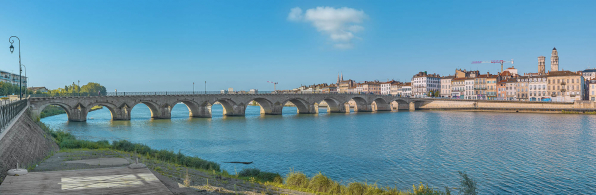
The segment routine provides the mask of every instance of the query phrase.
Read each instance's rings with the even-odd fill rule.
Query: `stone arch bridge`
[[[196,117],[211,118],[211,106],[217,102],[223,106],[223,114],[227,116],[244,116],[247,105],[252,101],[258,102],[261,107],[261,114],[274,115],[280,115],[285,104],[289,102],[294,104],[300,114],[313,114],[318,113],[318,104],[324,101],[328,106],[328,112],[335,113],[350,112],[349,101],[354,100],[354,112],[388,111],[402,109],[415,110],[416,106],[414,99],[384,95],[346,94],[203,94],[199,95],[145,95],[123,96],[102,96],[80,97],[33,97],[29,99],[32,112],[37,117],[47,105],[54,105],[62,107],[67,113],[69,121],[86,121],[88,113],[93,106],[102,106],[108,109],[111,113],[113,120],[130,120],[132,108],[141,103],[150,108],[152,118],[161,119],[171,119],[171,110],[178,103],[183,103],[188,107],[190,117]]]

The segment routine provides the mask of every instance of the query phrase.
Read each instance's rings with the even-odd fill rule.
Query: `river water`
[[[67,130],[79,138],[93,140],[113,140],[124,139],[148,145],[153,148],[171,150],[217,162],[231,173],[246,168],[258,168],[262,170],[286,174],[292,169],[303,172],[310,176],[320,172],[338,181],[348,182],[357,181],[407,189],[420,182],[441,188],[445,186],[458,187],[458,171],[465,171],[478,182],[479,190],[482,194],[596,194],[596,116],[591,115],[465,112],[430,111],[327,114],[323,108],[317,115],[297,115],[295,107],[285,107],[281,116],[260,116],[258,106],[248,106],[245,117],[223,117],[221,105],[213,105],[213,118],[188,118],[188,110],[184,104],[177,104],[172,110],[172,119],[153,120],[147,107],[141,104],[132,109],[132,121],[112,121],[109,110],[103,109],[89,113],[87,122],[68,122],[66,114],[43,118],[43,122],[54,128]],[[226,161],[254,161],[252,165],[225,164]]]

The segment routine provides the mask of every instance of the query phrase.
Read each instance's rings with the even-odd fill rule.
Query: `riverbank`
[[[310,178],[301,172],[293,171],[283,177],[276,173],[263,172],[257,169],[244,169],[238,172],[230,173],[219,168],[219,164],[195,157],[191,157],[165,150],[154,150],[143,144],[132,143],[125,140],[110,142],[104,141],[95,141],[79,140],[67,132],[51,130],[40,121],[39,126],[49,132],[60,146],[62,152],[76,152],[76,155],[70,155],[72,161],[79,158],[82,151],[98,154],[102,151],[107,151],[135,159],[139,158],[140,162],[145,163],[154,172],[172,180],[166,186],[173,188],[178,184],[178,188],[191,188],[197,191],[219,193],[241,193],[246,194],[257,193],[280,194],[307,194],[311,193],[324,194],[449,194],[454,188],[441,188],[442,190],[422,184],[409,188],[394,188],[379,186],[375,184],[356,182],[347,183],[337,182],[322,174],[318,174]],[[468,178],[467,183],[476,183]],[[467,178],[464,173],[461,178]],[[465,189],[473,189],[469,187]]]

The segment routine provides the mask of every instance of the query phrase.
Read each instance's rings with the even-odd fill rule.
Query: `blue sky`
[[[14,34],[22,39],[22,63],[27,66],[31,86],[62,87],[79,79],[81,83],[98,82],[106,86],[109,91],[192,91],[192,82],[197,82],[196,90],[203,90],[203,82],[207,80],[207,90],[219,90],[228,88],[270,90],[274,87],[266,81],[279,81],[278,89],[290,89],[306,84],[335,82],[339,71],[343,72],[345,78],[359,81],[396,79],[409,81],[412,75],[420,71],[436,72],[442,75],[453,74],[456,68],[478,69],[482,72],[498,73],[500,66],[489,64],[473,65],[471,61],[480,60],[516,59],[514,65],[521,72],[537,72],[537,56],[547,56],[547,71],[552,47],[558,47],[561,69],[578,70],[596,66],[596,1],[172,1],[2,1],[0,9],[0,38],[4,37],[5,42],[0,42],[0,69],[18,72],[18,54],[10,54],[7,39]],[[333,16],[326,21],[327,14],[316,12],[318,7],[333,10],[350,10],[359,15],[339,23],[342,27],[331,31],[324,25],[334,25]],[[288,19],[292,8],[300,8],[300,19]],[[351,37],[332,38],[338,32],[351,33]],[[348,47],[337,47],[346,43]],[[351,32],[352,26],[359,27]]]

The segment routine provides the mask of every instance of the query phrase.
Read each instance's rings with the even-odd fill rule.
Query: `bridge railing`
[[[0,133],[4,131],[7,125],[17,116],[19,112],[26,108],[27,104],[27,100],[25,99],[26,100],[12,101],[1,101],[0,104]]]
[[[298,92],[290,91],[161,91],[159,92],[118,92],[96,93],[50,93],[36,94],[32,94],[28,96],[33,98],[38,97],[83,97],[106,96],[135,96],[158,95],[193,95],[216,94],[330,94],[323,92],[319,92],[297,91]],[[344,94],[365,94],[363,93],[341,93]],[[339,94],[337,93],[330,93],[332,94]]]

